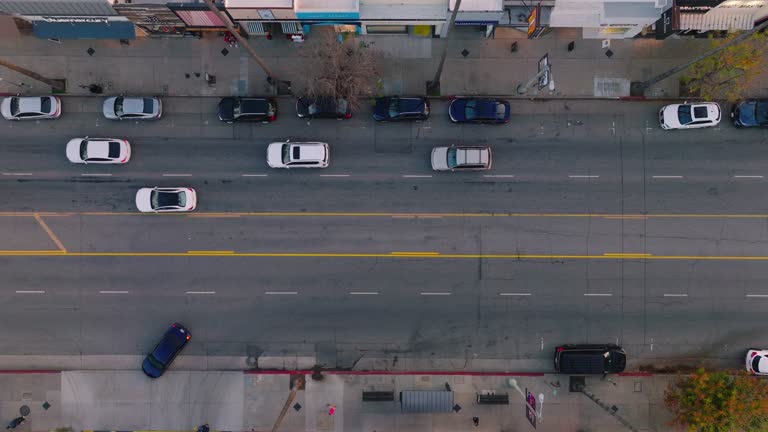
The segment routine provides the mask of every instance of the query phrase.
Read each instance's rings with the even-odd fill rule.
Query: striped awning
[[[282,22],[281,24],[282,28],[282,32],[285,34],[302,34],[303,32],[299,23],[294,21],[292,22]]]
[[[226,25],[213,11],[193,10],[177,10],[175,12],[186,25],[190,27],[226,27]]]
[[[245,25],[247,33],[251,35],[264,35],[268,34],[264,27],[263,23],[260,21],[245,21]]]
[[[719,30],[748,30],[754,28],[754,15],[747,13],[735,13],[723,14],[709,12],[704,14],[698,13],[681,13],[679,30],[696,30],[700,31]]]

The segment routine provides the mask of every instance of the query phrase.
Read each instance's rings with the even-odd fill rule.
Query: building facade
[[[0,0],[0,12],[15,18],[15,22],[20,31],[24,33],[30,33],[39,38],[55,40],[70,39],[110,39],[129,40],[135,38],[135,28],[133,23],[125,17],[118,14],[108,0],[75,0],[67,1],[45,0]]]
[[[631,38],[638,35],[645,29],[651,28],[673,4],[673,0],[556,0],[550,19],[550,27],[572,27],[582,28],[582,38],[613,39]]]

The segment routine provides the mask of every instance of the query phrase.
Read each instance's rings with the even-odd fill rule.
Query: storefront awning
[[[217,14],[209,10],[176,10],[175,13],[190,27],[226,27],[226,25],[217,15]]]
[[[249,35],[265,35],[268,33],[265,29],[263,23],[260,21],[244,21],[246,30]]]
[[[709,13],[685,13],[681,12],[679,30],[695,30],[699,31],[722,30],[751,30],[754,26],[754,13],[717,14]]]
[[[98,23],[88,22],[71,23],[67,22],[57,22],[33,21],[33,32],[36,37],[46,39],[135,39],[135,27],[133,23],[129,21],[110,21]]]
[[[299,34],[303,33],[299,26],[299,22],[282,22],[281,24],[282,28],[282,32],[285,34]]]

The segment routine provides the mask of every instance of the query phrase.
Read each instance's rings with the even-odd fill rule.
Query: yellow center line
[[[35,219],[43,229],[49,236],[50,238],[56,245],[61,252],[67,252],[66,249],[62,243],[45,222],[39,214],[35,214],[34,217]]]
[[[395,255],[439,255],[439,252],[390,252],[390,254]]]
[[[605,253],[602,255],[607,256],[628,256],[635,257],[650,256],[653,254],[647,253]]]
[[[186,252],[189,254],[210,254],[208,255],[217,254],[232,254],[236,253],[232,250],[190,250]]]

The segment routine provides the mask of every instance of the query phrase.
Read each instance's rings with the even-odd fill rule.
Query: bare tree
[[[301,49],[301,53],[306,65],[301,76],[293,87],[303,96],[314,97],[323,97],[344,98],[354,107],[359,105],[361,100],[374,94],[380,81],[379,73],[382,56],[381,52],[354,38],[340,41],[335,33],[331,31],[324,31],[306,42]]]

